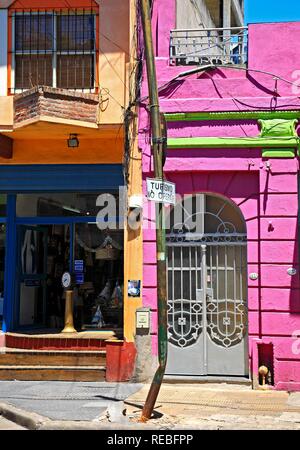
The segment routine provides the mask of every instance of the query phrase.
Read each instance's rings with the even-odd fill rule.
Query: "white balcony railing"
[[[247,54],[248,32],[247,27],[237,27],[234,28],[179,29],[171,30],[170,41],[170,63],[174,65],[193,65],[224,64],[245,65],[247,62]]]

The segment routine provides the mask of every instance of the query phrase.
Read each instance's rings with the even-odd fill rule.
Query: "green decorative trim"
[[[165,113],[164,115],[167,122],[174,122],[195,121],[218,120],[240,120],[244,119],[248,120],[269,119],[300,119],[300,110],[291,110],[289,111],[249,111],[227,112],[201,112],[179,113]]]
[[[294,158],[295,156],[295,151],[284,148],[282,149],[262,149],[262,157],[265,158]]]
[[[260,137],[246,138],[237,138],[207,137],[195,137],[191,138],[168,138],[168,149],[191,148],[281,148],[296,148],[299,144],[299,138],[295,137],[288,137],[278,138],[274,137],[264,138]]]
[[[277,118],[275,119],[259,119],[258,122],[261,129],[259,137],[243,137],[239,138],[233,137],[203,137],[181,138],[168,138],[168,149],[191,148],[262,148],[262,157],[287,158],[294,158],[296,147],[300,152],[300,139],[297,134],[296,127],[298,120],[294,118],[288,119]]]
[[[288,139],[292,137],[296,138],[298,141],[298,150],[299,148],[299,139],[297,134],[296,127],[298,120],[296,119],[277,119],[259,119],[258,122],[260,126],[261,130],[260,135],[261,138],[282,138],[284,137]],[[295,157],[295,152],[286,148],[281,149],[277,148],[278,149],[262,149],[262,157],[285,158],[291,158]]]
[[[260,137],[266,138],[269,137],[273,138],[274,137],[298,137],[296,130],[296,126],[299,120],[295,119],[289,119],[291,120],[284,119],[280,119],[270,119],[266,120],[260,119],[257,121],[261,128]]]

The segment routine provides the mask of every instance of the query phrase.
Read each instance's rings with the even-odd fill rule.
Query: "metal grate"
[[[169,341],[174,345],[182,348],[192,346],[203,332],[208,333],[213,343],[226,348],[234,346],[242,341],[246,333],[247,305],[246,262],[247,236],[244,222],[234,208],[226,201],[216,196],[200,194],[185,201],[184,205],[180,203],[173,209],[174,213],[170,218],[170,233],[165,234],[168,251],[168,321]],[[194,232],[198,223],[198,232]],[[183,220],[180,224],[180,213]],[[198,294],[201,290],[202,299]]]
[[[92,92],[96,86],[96,60],[97,56],[96,39],[96,22],[97,12],[92,9],[71,9],[73,10],[15,11],[12,15],[12,72],[11,93],[21,92],[38,85],[44,85],[68,89]]]
[[[248,30],[245,26],[240,28],[223,28],[191,29],[183,29],[171,30],[170,41],[170,62],[175,65],[184,65],[229,64],[246,64],[247,60],[247,52]]]

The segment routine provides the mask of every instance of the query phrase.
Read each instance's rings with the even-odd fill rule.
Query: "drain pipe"
[[[162,203],[156,203],[156,240],[157,262],[157,287],[158,309],[158,354],[159,366],[154,376],[142,413],[140,421],[145,422],[151,417],[164,375],[167,361],[167,347],[168,343],[167,334],[167,310],[166,287],[166,249],[164,219],[164,207]],[[153,46],[150,8],[149,4],[149,0],[140,0],[142,24],[143,31],[149,95],[152,138],[152,147],[154,159],[154,170],[156,179],[163,180],[163,145],[166,138],[162,136],[161,120],[160,116],[159,103]]]

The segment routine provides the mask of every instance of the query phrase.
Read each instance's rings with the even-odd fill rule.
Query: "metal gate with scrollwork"
[[[219,197],[199,194],[198,210],[195,201],[192,206],[192,214],[187,215],[185,210],[184,220],[180,224],[172,222],[170,231],[167,235],[168,257],[168,332],[169,340],[167,374],[182,375],[248,376],[247,330],[246,257],[247,242],[244,222],[234,206],[228,201]],[[192,230],[188,223],[192,217],[200,216],[200,229]]]

